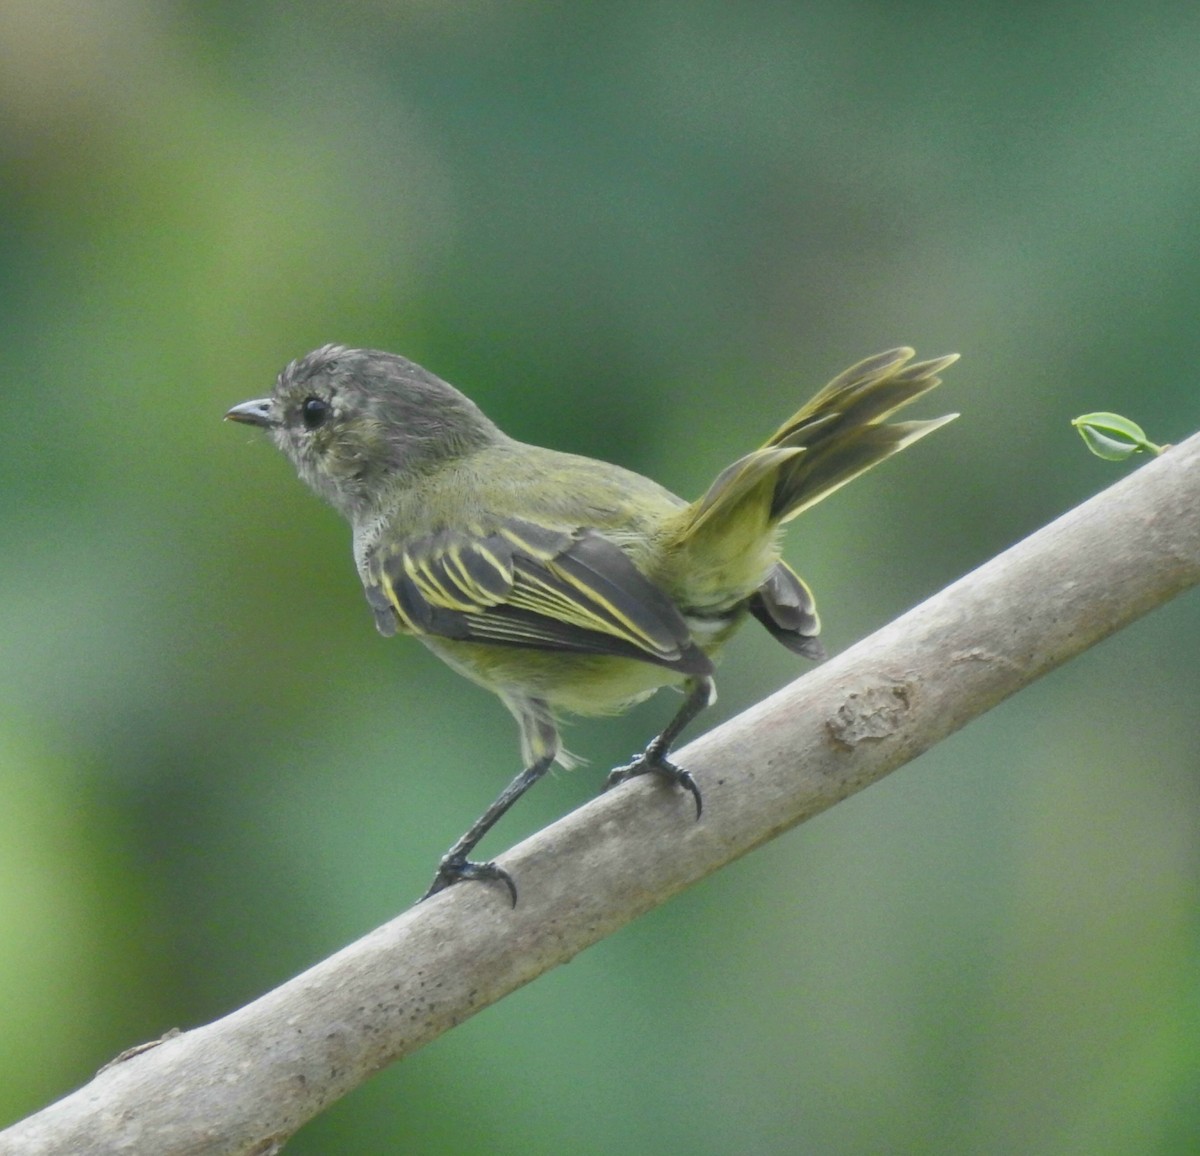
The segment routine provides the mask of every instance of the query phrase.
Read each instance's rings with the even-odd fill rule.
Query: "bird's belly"
[[[555,710],[584,716],[615,714],[650,696],[658,687],[680,684],[686,676],[658,665],[616,656],[544,651],[529,648],[488,645],[435,638],[421,638],[425,644],[459,673],[491,691],[541,699]]]

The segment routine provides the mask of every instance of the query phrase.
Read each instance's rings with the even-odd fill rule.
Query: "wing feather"
[[[368,564],[367,592],[381,629],[398,624],[410,633],[494,644],[630,657],[691,673],[709,673],[711,662],[695,643],[679,609],[634,564],[618,545],[589,530],[572,534],[516,519],[475,535],[445,530],[374,557]],[[384,617],[384,607],[395,617]]]

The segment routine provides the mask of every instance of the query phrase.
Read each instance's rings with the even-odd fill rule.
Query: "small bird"
[[[683,686],[684,701],[668,724],[630,764],[610,772],[605,788],[649,772],[690,793],[699,819],[702,796],[692,776],[667,757],[684,727],[715,699],[713,658],[740,624],[751,616],[788,649],[813,660],[824,657],[814,599],[806,584],[779,556],[780,527],[852,479],[956,417],[888,423],[885,418],[934,387],[956,354],[914,364],[912,348],[899,347],[858,363],[830,382],[759,447],[724,469],[698,500],[688,503],[652,480],[617,465],[519,442],[505,434],[464,394],[415,363],[390,352],[326,345],[286,365],[269,397],[233,406],[225,418],[265,428],[308,485],[351,522],[356,565],[381,634],[411,633],[455,670],[498,695],[518,721],[524,768],[441,860],[425,899],[459,880],[498,880],[517,903],[517,884],[498,864],[468,858],[485,834],[555,762],[571,765],[558,736],[560,714],[617,714],[666,685]]]

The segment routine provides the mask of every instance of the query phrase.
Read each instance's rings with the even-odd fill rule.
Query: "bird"
[[[815,600],[808,586],[781,556],[781,528],[840,487],[958,416],[890,422],[888,417],[938,385],[957,353],[917,362],[912,347],[896,347],[859,362],[835,377],[758,447],[722,470],[699,498],[689,503],[649,478],[615,464],[522,442],[501,431],[468,396],[410,359],[386,351],[327,344],[285,365],[269,396],[235,405],[224,417],[264,429],[310,488],[350,522],[356,568],[381,635],[413,635],[453,669],[499,696],[518,723],[523,769],[441,859],[423,900],[465,879],[500,883],[516,906],[517,881],[496,862],[470,858],[487,832],[553,764],[572,765],[558,729],[563,716],[617,714],[667,685],[683,689],[683,703],[642,752],[607,776],[605,788],[651,773],[691,796],[700,819],[703,797],[692,775],[668,757],[682,730],[715,699],[714,660],[741,623],[754,618],[783,646],[809,660],[824,658]]]

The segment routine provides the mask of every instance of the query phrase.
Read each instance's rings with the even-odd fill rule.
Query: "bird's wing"
[[[509,519],[490,531],[473,534],[446,530],[377,553],[368,565],[367,594],[381,629],[388,633],[397,626],[410,633],[479,643],[630,657],[692,674],[710,673],[712,663],[692,639],[682,615],[668,597],[648,580],[617,545],[593,531],[571,532],[548,528],[525,520]]]

